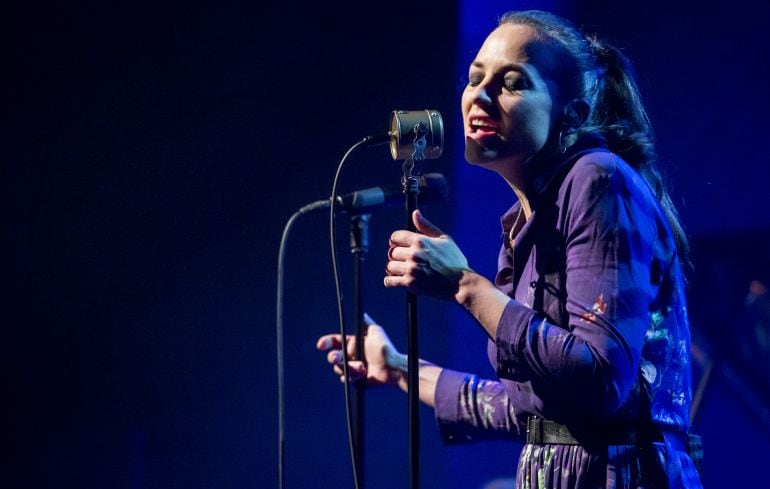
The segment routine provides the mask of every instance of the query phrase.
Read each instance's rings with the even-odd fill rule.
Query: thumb
[[[439,237],[445,235],[443,231],[428,220],[423,216],[419,210],[414,210],[412,217],[417,231],[429,237]]]

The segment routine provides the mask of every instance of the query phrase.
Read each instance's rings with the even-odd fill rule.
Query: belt
[[[557,444],[594,446],[607,445],[635,445],[648,442],[664,442],[663,436],[658,429],[658,434],[641,433],[637,431],[618,431],[584,430],[577,434],[577,429],[571,429],[565,425],[533,416],[528,418],[526,442],[530,444]]]

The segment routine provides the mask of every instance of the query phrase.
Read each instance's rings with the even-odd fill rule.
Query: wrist
[[[477,273],[470,269],[462,270],[458,284],[458,288],[454,298],[457,303],[465,308],[470,310],[473,306],[482,287],[487,284],[492,285],[486,279]]]
[[[491,282],[484,277],[475,272],[469,270],[463,272],[459,282],[459,286],[454,299],[473,316],[492,339],[496,338],[497,327],[504,310],[511,299]]]
[[[408,371],[408,366],[407,355],[398,352],[395,348],[391,347],[386,349],[385,354],[385,362],[389,369],[406,374],[405,373]]]
[[[408,367],[407,356],[399,352],[391,345],[390,347],[386,347],[384,353],[385,366],[386,366],[388,373],[388,383],[391,385],[397,386],[406,392],[407,390],[407,377]]]

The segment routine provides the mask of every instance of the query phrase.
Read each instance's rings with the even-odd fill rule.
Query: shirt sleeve
[[[649,309],[654,292],[650,282],[653,243],[656,238],[656,206],[644,182],[632,169],[621,173],[616,166],[622,162],[611,164],[577,164],[562,187],[562,218],[566,247],[566,308],[570,322],[561,326],[550,323],[543,315],[514,300],[509,302],[499,322],[496,337],[498,375],[502,378],[531,384],[532,391],[540,400],[540,414],[554,420],[566,421],[577,416],[605,416],[620,407],[636,380],[642,347],[649,322]]]
[[[446,444],[455,444],[468,443],[481,440],[504,439],[511,440],[521,435],[516,424],[513,408],[505,389],[499,381],[481,379],[474,375],[444,369],[437,380],[435,413],[442,439]]]

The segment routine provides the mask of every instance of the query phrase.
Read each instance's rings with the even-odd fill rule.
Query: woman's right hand
[[[365,377],[367,384],[397,386],[404,377],[403,371],[406,364],[406,357],[398,352],[393,345],[383,328],[375,324],[370,324],[364,339],[364,351],[367,364],[366,367],[358,356],[356,351],[354,335],[347,335],[348,373],[353,382]],[[340,376],[340,381],[345,381],[342,366],[343,358],[341,349],[342,345],[340,334],[328,334],[319,338],[316,346],[319,351],[328,351],[327,360],[333,367],[334,373]]]

